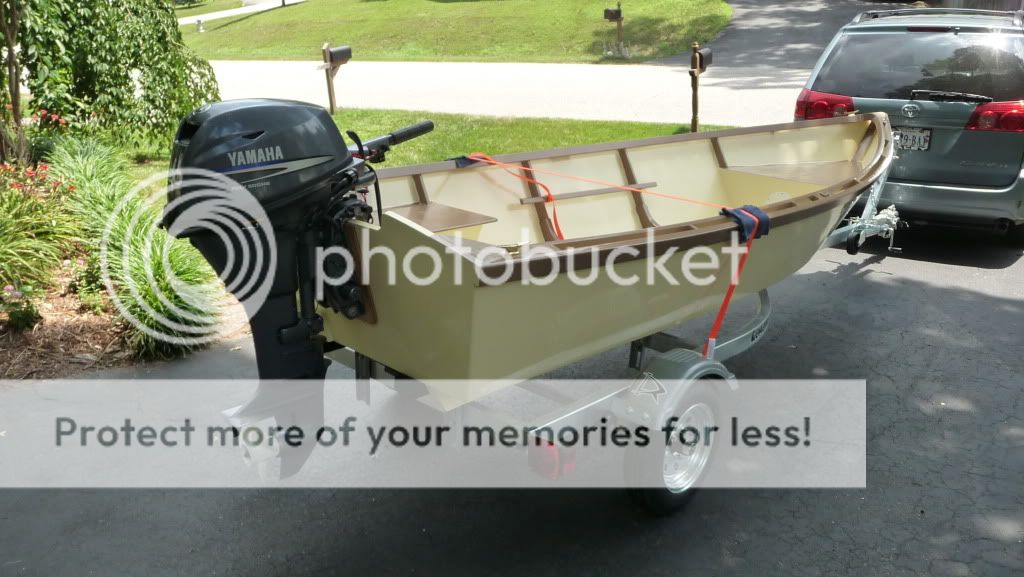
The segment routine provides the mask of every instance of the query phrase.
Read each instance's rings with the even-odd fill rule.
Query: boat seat
[[[497,222],[496,218],[479,213],[434,202],[427,202],[390,208],[388,211],[403,217],[433,233],[458,234],[468,239],[477,239],[484,224]]]
[[[435,233],[482,226],[489,223],[496,222],[496,218],[471,211],[465,210],[434,202],[420,203],[390,208],[388,212],[393,212]]]

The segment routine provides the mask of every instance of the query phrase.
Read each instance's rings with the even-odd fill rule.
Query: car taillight
[[[798,98],[795,113],[796,119],[804,119],[808,120],[841,116],[845,116],[854,110],[853,98],[846,96],[819,92],[803,89]]]
[[[995,102],[978,105],[965,126],[965,130],[980,131],[1024,132],[1024,100],[1017,101]]]

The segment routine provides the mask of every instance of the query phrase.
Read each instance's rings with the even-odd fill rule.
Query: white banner
[[[0,487],[334,487],[482,487],[615,487],[854,488],[866,486],[865,381],[846,380],[666,381],[648,376],[635,381],[398,381],[402,395],[377,382],[366,384],[371,403],[357,401],[355,381],[287,382],[168,380],[100,381],[0,381]],[[492,391],[477,401],[446,412],[439,409],[446,395],[461,396],[467,391]]]

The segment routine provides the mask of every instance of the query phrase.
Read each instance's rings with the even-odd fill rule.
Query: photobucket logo
[[[427,243],[399,253],[387,245],[374,245],[371,231],[363,227],[359,233],[360,253],[354,254],[345,246],[320,247],[316,250],[318,299],[322,299],[324,287],[354,283],[368,285],[374,282],[428,286],[441,281],[459,286],[466,282],[494,286],[515,282],[522,285],[543,286],[551,285],[564,275],[574,286],[586,286],[607,280],[618,286],[655,285],[661,284],[703,286],[711,285],[726,271],[732,283],[736,281],[741,258],[748,250],[734,231],[729,241],[717,249],[702,245],[683,249],[673,246],[659,249],[654,230],[648,228],[643,243],[617,246],[608,251],[599,246],[573,247],[560,251],[546,244],[531,244],[528,230],[522,232],[520,244],[504,246],[468,242],[459,235],[440,237],[441,243]],[[472,266],[473,274],[468,275],[463,272],[468,261]]]
[[[247,325],[246,315],[224,314],[236,306],[224,290],[236,297],[249,315],[255,313],[267,298],[274,277],[258,272],[275,270],[277,258],[273,231],[261,204],[247,189],[221,174],[199,169],[176,169],[168,173],[158,173],[140,182],[119,203],[108,218],[100,246],[101,276],[112,301],[124,319],[148,336],[163,342],[189,346],[213,342]],[[184,236],[201,239],[210,250],[201,256],[184,240],[175,237]],[[219,278],[210,276],[203,256],[212,256]],[[161,214],[174,215],[165,230],[160,228]]]

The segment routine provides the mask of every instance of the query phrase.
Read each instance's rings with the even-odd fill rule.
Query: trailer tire
[[[863,244],[862,233],[858,232],[851,232],[846,239],[845,247],[848,254],[852,255],[856,255],[860,252],[862,244]]]
[[[664,517],[677,512],[690,502],[698,490],[692,486],[699,482],[714,456],[714,448],[712,444],[692,478],[681,487],[669,488],[667,479],[667,467],[668,451],[655,452],[647,448],[632,448],[626,452],[625,465],[627,482],[636,482],[639,486],[627,489],[628,496],[637,504],[655,516]],[[663,418],[659,418],[659,425],[652,430],[652,445],[661,445],[660,428],[669,415],[675,415],[684,418],[694,410],[705,413],[704,419],[710,417],[712,424],[720,413],[714,381],[721,381],[720,377],[709,375],[697,380],[674,407],[664,412]],[[661,488],[651,487],[660,477],[666,485]]]

